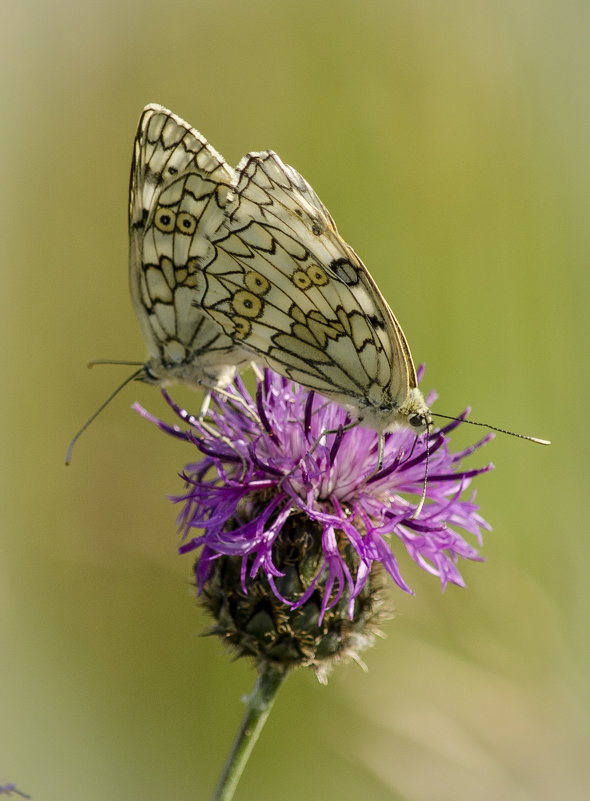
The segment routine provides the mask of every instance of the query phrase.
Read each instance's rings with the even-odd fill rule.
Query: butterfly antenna
[[[209,409],[212,398],[210,393],[214,392],[218,395],[224,398],[235,406],[241,408],[242,412],[246,414],[254,423],[258,422],[258,418],[254,412],[244,399],[240,396],[223,388],[212,385],[208,385],[204,382],[201,382],[201,386],[206,393],[199,414],[199,419],[202,419]]]
[[[421,513],[425,502],[427,489],[430,454],[429,445],[430,425],[426,431],[425,452],[425,468],[422,493],[420,501],[410,519],[417,519]]]
[[[214,438],[224,442],[235,454],[239,458],[244,475],[246,474],[247,468],[246,460],[240,451],[228,436],[223,435],[213,427],[209,425],[205,419],[210,409],[212,397],[211,390],[205,392],[198,416],[199,423],[203,429],[208,434]],[[245,407],[245,402],[241,399],[228,392],[222,391],[218,388],[215,392],[226,395],[231,400],[241,400]],[[251,411],[249,410],[252,417]]]
[[[69,444],[66,454],[65,462],[66,466],[70,464],[73,448],[76,442],[82,434],[96,418],[106,407],[124,387],[140,376],[144,371],[143,364],[142,367],[123,381],[99,407],[91,416],[73,438]],[[108,363],[112,364],[114,362],[93,362],[96,363]]]
[[[311,456],[321,442],[327,435],[334,434],[341,434],[354,428],[358,425],[358,421],[355,420],[347,424],[334,429],[323,429],[313,444],[308,452]]]
[[[450,416],[436,412],[431,412],[432,415],[451,420],[459,421],[462,423],[467,423],[472,425],[481,426],[501,433],[520,438],[543,445],[550,445],[551,441],[515,432],[494,426],[486,423],[465,419]]]
[[[87,367],[91,368],[96,365],[115,365],[143,367],[143,363],[136,361],[114,360],[109,360],[95,359],[97,360],[92,360],[87,363]]]
[[[383,466],[384,455],[385,441],[385,437],[384,433],[380,430],[378,437],[378,457],[377,464],[376,473],[380,472]]]

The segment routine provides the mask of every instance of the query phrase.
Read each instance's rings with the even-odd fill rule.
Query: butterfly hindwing
[[[133,302],[151,357],[145,369],[149,377],[159,383],[179,381],[193,385],[225,383],[233,373],[232,365],[244,360],[238,353],[234,342],[199,305],[205,291],[204,266],[216,256],[212,241],[225,218],[224,205],[233,177],[233,171],[201,135],[184,121],[161,106],[148,105],[141,116],[135,141],[130,186],[129,214],[130,236],[130,287]]]

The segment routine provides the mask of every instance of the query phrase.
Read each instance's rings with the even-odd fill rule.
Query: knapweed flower
[[[333,661],[358,657],[358,652],[373,642],[377,625],[385,612],[384,587],[387,574],[402,591],[411,592],[397,562],[396,551],[401,547],[419,567],[438,577],[444,589],[448,582],[464,585],[457,563],[461,559],[479,560],[478,552],[462,535],[469,534],[481,545],[481,531],[488,528],[472,498],[462,497],[473,477],[491,468],[460,470],[461,460],[487,441],[492,434],[462,452],[451,453],[448,435],[462,420],[418,438],[405,428],[384,436],[382,463],[379,467],[379,434],[360,425],[352,425],[345,409],[266,369],[252,398],[239,377],[225,393],[213,393],[211,409],[203,421],[178,407],[164,390],[164,397],[186,427],[170,427],[137,407],[140,412],[166,432],[194,444],[202,458],[184,468],[185,492],[173,500],[183,505],[178,519],[182,534],[181,553],[199,550],[195,571],[198,592],[216,621],[214,630],[241,654],[290,665],[313,665],[321,679]],[[418,517],[414,516],[423,491],[427,470],[426,501]]]

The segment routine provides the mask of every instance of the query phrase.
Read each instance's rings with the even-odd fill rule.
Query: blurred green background
[[[3,460],[0,583],[0,782],[13,781],[36,801],[206,799],[212,790],[242,713],[240,698],[255,682],[250,666],[231,662],[217,641],[199,636],[207,621],[196,609],[190,585],[191,558],[176,556],[175,508],[164,497],[181,489],[176,473],[193,453],[158,433],[129,409],[134,399],[164,414],[159,392],[147,386],[128,387],[79,442],[69,469],[62,462],[71,435],[127,373],[125,368],[84,369],[88,358],[142,359],[146,351],[128,298],[126,205],[133,134],[143,104],[160,101],[196,126],[233,165],[248,150],[273,148],[310,181],[375,277],[406,331],[416,362],[428,363],[424,387],[440,392],[437,408],[452,415],[471,403],[474,418],[554,440],[549,450],[500,435],[473,464],[494,460],[497,470],[476,482],[482,512],[494,527],[482,550],[487,563],[463,565],[468,588],[441,591],[437,581],[403,560],[404,575],[417,594],[392,594],[398,617],[385,625],[386,639],[365,655],[369,673],[348,665],[321,688],[311,673],[297,673],[285,684],[235,799],[454,801],[586,799],[590,789],[588,524],[584,515],[588,477],[588,272],[590,200],[589,4],[577,2],[506,0],[270,2],[266,0],[48,2],[11,0],[2,27],[2,305]],[[174,396],[196,409],[199,399],[180,389]],[[474,429],[457,442],[476,439]]]

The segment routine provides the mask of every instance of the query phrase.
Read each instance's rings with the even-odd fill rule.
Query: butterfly
[[[90,365],[100,363],[132,364],[139,368],[122,383],[99,407],[70,441],[66,454],[66,464],[70,463],[74,445],[87,428],[125,386],[135,380],[163,386],[178,383],[207,390],[199,416],[204,418],[209,402],[211,389],[223,390],[232,380],[237,366],[253,359],[202,308],[200,303],[206,288],[206,277],[202,266],[216,257],[213,242],[224,228],[226,199],[234,179],[234,172],[201,135],[179,117],[159,105],[149,104],[142,112],[135,137],[129,189],[129,283],[132,302],[150,355],[145,363],[92,361]]]
[[[225,392],[239,365],[261,363],[349,409],[353,419],[379,432],[379,466],[383,452],[383,434],[404,425],[417,435],[432,430],[432,415],[419,389],[414,364],[404,332],[364,264],[340,235],[327,208],[304,178],[272,151],[250,152],[233,169],[196,129],[161,105],[149,104],[143,109],[135,138],[129,190],[129,277],[131,297],[150,357],[110,395],[71,440],[65,457],[68,465],[75,442],[122,388],[135,379],[162,385],[177,383]],[[549,442],[485,424],[466,421],[543,444]],[[209,391],[199,414],[204,418]]]
[[[250,152],[233,170],[198,131],[166,108],[152,103],[144,108],[136,135],[130,185],[130,285],[132,299],[150,354],[141,377],[149,382],[218,385],[228,381],[236,367],[250,360],[261,363],[346,407],[358,421],[382,433],[404,424],[418,434],[431,428],[430,412],[418,387],[415,369],[404,332],[364,264],[339,234],[330,213],[306,180],[272,151]]]

